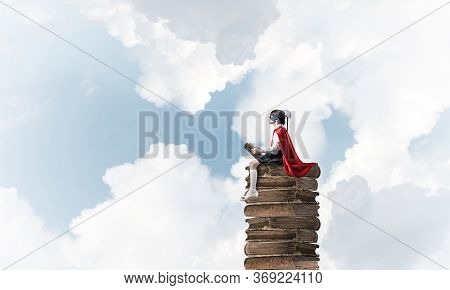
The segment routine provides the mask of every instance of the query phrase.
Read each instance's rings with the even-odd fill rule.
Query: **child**
[[[246,201],[257,198],[259,194],[256,189],[257,173],[257,168],[259,164],[283,164],[285,172],[288,176],[301,177],[306,175],[313,166],[317,165],[317,163],[303,163],[297,155],[287,131],[283,126],[291,115],[289,111],[276,109],[271,112],[269,118],[269,123],[275,127],[272,136],[271,146],[269,147],[260,148],[256,147],[252,149],[252,154],[263,154],[262,157],[257,160],[253,160],[249,163],[250,181],[250,188],[241,198],[242,201]]]

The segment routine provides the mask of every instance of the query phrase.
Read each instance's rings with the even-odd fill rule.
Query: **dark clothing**
[[[260,163],[261,164],[283,164],[282,157],[282,153],[279,149],[277,154],[267,153],[262,156],[258,158],[258,160]]]

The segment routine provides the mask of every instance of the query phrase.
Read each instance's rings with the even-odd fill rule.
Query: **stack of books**
[[[311,169],[307,176],[299,178],[287,176],[284,171],[283,165],[273,164],[262,164],[258,166],[258,177],[256,185],[259,196],[255,199],[247,201],[244,211],[248,225],[246,243],[244,250],[247,257],[244,262],[245,269],[258,270],[268,270],[272,269],[287,270],[309,269],[314,270],[319,269],[319,255],[315,252],[319,246],[317,242],[318,238],[317,231],[320,227],[319,212],[319,204],[316,200],[318,183],[317,179],[320,175],[320,169],[317,165]],[[250,183],[250,176],[246,176],[247,190]],[[246,170],[250,170],[247,165]]]

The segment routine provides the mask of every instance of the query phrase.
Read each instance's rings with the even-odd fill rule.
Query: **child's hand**
[[[258,147],[254,147],[252,150],[252,153],[255,154],[259,154],[264,152],[264,150],[262,150],[262,149]]]

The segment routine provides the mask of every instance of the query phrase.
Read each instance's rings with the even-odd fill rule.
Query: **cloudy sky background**
[[[245,231],[244,206],[239,200],[244,188],[245,165],[249,159],[240,147],[244,141],[267,143],[267,134],[253,131],[258,122],[220,122],[215,133],[219,137],[218,157],[211,159],[182,140],[164,136],[145,149],[162,153],[147,159],[138,155],[138,110],[166,112],[173,118],[177,109],[35,25],[2,4],[0,10],[0,161],[0,258],[3,268],[60,233],[121,198],[126,193],[182,162],[179,166],[56,241],[16,264],[12,269],[243,269]],[[323,171],[320,181],[321,227],[319,234],[321,269],[439,269],[450,266],[450,143],[448,135],[450,124],[450,41],[448,35],[450,9],[448,5],[280,106],[294,111],[297,125],[304,112],[311,112],[305,126],[291,129],[296,138],[301,134],[311,160],[319,162]],[[10,0],[5,2],[112,66],[191,114],[195,122],[204,111],[218,112],[226,110],[263,112],[446,2],[442,1],[251,1],[169,1],[116,0],[18,1]],[[225,156],[223,144],[229,141],[234,150],[230,159]],[[359,215],[398,239],[393,238],[355,216]],[[193,152],[192,158],[185,160],[174,152]],[[325,195],[354,212],[350,213],[330,201]]]

